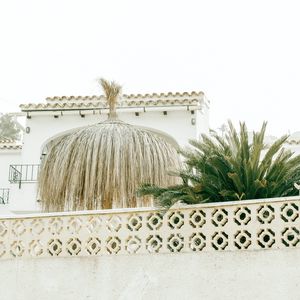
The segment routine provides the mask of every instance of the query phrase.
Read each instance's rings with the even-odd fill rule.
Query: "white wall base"
[[[11,300],[36,299],[43,300],[74,300],[89,299],[93,300],[116,299],[128,299],[132,300],[141,299],[190,299],[231,299],[255,300],[278,299],[300,299],[300,270],[299,266],[300,256],[300,249],[278,250],[240,251],[167,254],[141,255],[93,256],[95,257],[14,259],[1,261],[0,278],[0,299]]]

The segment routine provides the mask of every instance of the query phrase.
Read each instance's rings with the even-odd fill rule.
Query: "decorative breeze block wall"
[[[166,211],[151,209],[135,209],[48,214],[38,214],[34,216],[8,217],[0,219],[0,259],[10,259],[26,257],[56,257],[106,255],[126,255],[188,252],[261,250],[266,249],[291,248],[299,246],[299,217],[300,197],[295,197],[246,201],[177,207]]]

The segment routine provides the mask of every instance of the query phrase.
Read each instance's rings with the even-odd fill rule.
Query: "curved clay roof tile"
[[[1,144],[0,149],[9,150],[13,150],[22,149],[22,146],[20,145],[2,145]]]
[[[138,105],[147,106],[156,106],[163,105],[167,103],[178,104],[184,105],[199,104],[199,100],[197,97],[205,94],[201,92],[192,91],[191,93],[186,92],[180,93],[179,92],[173,93],[172,92],[156,94],[156,93],[141,95],[143,94],[136,94],[123,95],[123,101],[120,101],[118,105],[119,107],[128,106],[140,106]],[[20,107],[23,111],[30,110],[37,110],[45,108],[49,109],[58,107],[63,109],[64,108],[72,107],[74,109],[82,107],[83,102],[85,102],[84,107],[107,107],[103,102],[106,98],[102,95],[99,96],[95,95],[89,96],[65,96],[57,97],[59,96],[49,97],[46,98],[47,102],[46,104],[41,103],[37,104],[30,103],[28,104],[21,104]],[[165,101],[170,99],[173,101],[171,102]],[[195,97],[194,100],[190,98]]]

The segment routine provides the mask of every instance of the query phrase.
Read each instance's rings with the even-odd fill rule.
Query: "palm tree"
[[[176,185],[166,188],[150,185],[143,185],[139,190],[139,195],[152,195],[156,198],[159,205],[168,207],[180,200],[185,203],[190,204],[208,202],[231,201],[249,199],[266,198],[297,195],[297,191],[292,184],[300,180],[300,155],[294,157],[292,152],[283,149],[283,145],[289,136],[284,136],[273,143],[269,149],[266,149],[264,142],[266,123],[263,123],[261,130],[258,132],[253,132],[253,140],[250,142],[248,138],[248,132],[245,123],[240,123],[240,132],[238,133],[230,121],[228,123],[229,129],[223,138],[214,131],[211,137],[203,135],[201,141],[192,140],[190,143],[194,148],[181,152],[185,160],[185,167],[181,171],[174,175],[180,177],[182,181],[181,185]]]

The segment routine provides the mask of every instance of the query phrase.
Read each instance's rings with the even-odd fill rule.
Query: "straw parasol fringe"
[[[125,123],[117,119],[116,110],[116,103],[122,88],[114,83],[101,79],[102,86],[110,107],[110,113],[107,121],[97,124],[85,127],[56,139],[49,146],[49,152],[42,163],[39,176],[38,190],[44,211],[58,211],[104,209],[115,208],[145,206],[152,206],[153,202],[150,196],[137,198],[136,191],[141,185],[146,183],[163,187],[174,185],[179,182],[177,177],[168,175],[168,171],[178,170],[180,166],[180,160],[176,149],[164,139],[152,132]]]
[[[111,208],[145,206],[153,205],[152,200],[148,198],[137,198],[136,191],[141,184],[146,183],[166,187],[177,183],[176,177],[167,175],[170,168],[175,169],[179,168],[180,163],[176,149],[160,137],[148,131],[134,127],[121,121],[113,121],[109,120],[103,123],[90,126],[67,136],[52,145],[46,158],[42,165],[39,177],[39,194],[42,201],[44,211],[53,211],[103,209]]]

